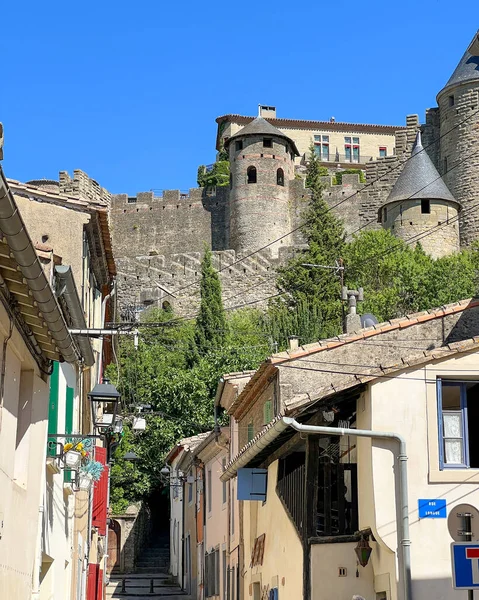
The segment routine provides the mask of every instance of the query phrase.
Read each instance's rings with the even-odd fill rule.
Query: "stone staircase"
[[[163,538],[158,538],[144,548],[137,561],[135,573],[139,574],[144,573],[162,573],[167,574],[169,569],[169,563],[170,555],[168,541]]]
[[[106,600],[137,600],[141,598],[161,598],[165,600],[191,600],[191,596],[186,595],[172,579],[168,573],[169,567],[169,547],[167,538],[156,538],[143,550],[137,562],[134,572],[124,574],[112,573],[106,591]]]

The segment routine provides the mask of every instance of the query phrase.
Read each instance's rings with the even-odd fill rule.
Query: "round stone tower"
[[[294,159],[299,153],[293,141],[263,118],[258,117],[226,141],[225,146],[229,151],[230,165],[230,245],[240,256],[256,250],[287,234],[291,229],[291,221],[289,195],[290,182],[294,177]],[[277,258],[280,247],[292,245],[287,236],[268,247],[273,256]]]
[[[379,210],[379,219],[384,228],[390,229],[395,236],[411,243],[416,241],[421,244],[425,252],[435,258],[450,254],[459,250],[459,225],[457,217],[460,206],[448,189],[422,145],[419,132],[411,156],[405,164],[386,202]]]
[[[479,237],[479,155],[477,151],[479,144],[479,31],[475,36],[445,87],[438,93],[437,100],[439,108],[440,130],[441,136],[439,158],[440,162],[439,169],[449,189],[464,209],[460,219],[460,227],[461,245],[468,245]],[[471,208],[478,203],[477,211]]]

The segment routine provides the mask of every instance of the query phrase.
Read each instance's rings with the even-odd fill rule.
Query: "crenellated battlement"
[[[104,204],[110,206],[112,195],[96,181],[88,176],[85,172],[77,169],[73,173],[72,179],[66,170],[59,173],[59,192],[89,201]]]

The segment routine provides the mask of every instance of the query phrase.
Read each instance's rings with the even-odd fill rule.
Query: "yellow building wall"
[[[354,550],[356,543],[313,544],[311,548],[311,600],[350,600],[355,593],[367,599],[375,598],[374,589],[374,575],[371,562],[364,568],[357,564],[357,558]],[[339,576],[339,567],[346,570],[346,575]]]
[[[244,542],[245,561],[244,568],[244,597],[249,598],[250,587],[255,582],[259,582],[263,591],[279,587],[279,597],[298,600],[302,598],[303,580],[303,551],[301,542],[295,527],[286,512],[281,501],[276,492],[278,460],[268,467],[267,501],[263,503],[254,501],[243,501]],[[265,533],[265,540],[263,564],[255,567],[249,567],[251,559],[255,538]]]
[[[345,153],[345,137],[359,137],[360,154],[361,162],[364,163],[371,157],[375,159],[379,157],[379,148],[384,146],[387,150],[387,156],[394,156],[395,146],[395,137],[394,133],[373,133],[359,132],[354,129],[353,123],[346,131],[332,131],[317,129],[304,129],[284,128],[278,127],[278,129],[295,142],[301,156],[304,154],[309,155],[309,149],[310,145],[314,140],[314,136],[323,135],[329,136],[329,155],[333,167],[336,150],[343,157]],[[226,136],[230,137],[239,131],[245,126],[230,122],[223,132],[222,137]],[[302,158],[296,157],[295,161],[298,165]],[[356,163],[351,163],[353,169]]]

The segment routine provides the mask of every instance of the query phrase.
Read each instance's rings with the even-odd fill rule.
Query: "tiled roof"
[[[422,145],[420,132],[418,132],[415,145],[410,158],[405,164],[387,200],[387,204],[398,201],[421,199],[444,200],[452,202],[456,201],[444,182]]]
[[[392,135],[397,131],[406,129],[405,126],[388,125],[366,124],[353,123],[334,121],[335,122],[327,121],[303,120],[276,118],[268,118],[268,121],[276,127],[288,127],[298,129],[317,129],[335,131],[349,131],[366,132],[387,133]],[[218,124],[224,121],[228,121],[246,125],[255,119],[255,117],[246,116],[235,114],[228,114],[217,117],[216,121]]]
[[[446,316],[462,312],[469,309],[479,307],[479,299],[467,299],[462,301],[442,306],[442,307],[411,314],[403,318],[397,318],[367,328],[361,329],[351,334],[345,334],[300,347],[297,350],[278,353],[271,356],[267,362],[277,365],[290,360],[307,356],[330,349],[345,345],[361,340],[369,339],[383,333],[406,328],[424,322],[429,321]]]

